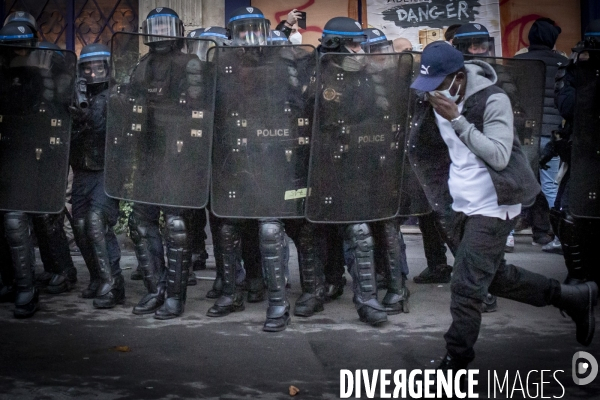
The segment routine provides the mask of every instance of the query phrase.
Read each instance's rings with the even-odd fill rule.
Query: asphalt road
[[[149,316],[134,316],[130,310],[144,292],[142,282],[128,280],[136,262],[132,251],[124,251],[122,261],[126,282],[127,303],[112,310],[94,310],[90,301],[80,298],[80,291],[87,284],[88,274],[81,257],[74,257],[81,281],[73,291],[56,296],[41,295],[41,311],[29,320],[12,319],[12,304],[0,304],[0,399],[156,399],[187,398],[218,399],[286,399],[291,384],[300,390],[297,399],[332,399],[340,397],[340,370],[408,370],[435,368],[445,351],[443,335],[450,323],[448,285],[419,285],[409,282],[411,294],[410,313],[391,316],[385,325],[375,328],[360,322],[352,304],[350,282],[341,298],[325,305],[325,311],[307,319],[295,317],[286,332],[266,333],[261,330],[265,316],[266,302],[246,305],[246,310],[223,318],[208,318],[206,312],[213,301],[204,297],[211,285],[210,280],[200,280],[197,286],[189,287],[185,315],[174,320],[158,321]],[[582,349],[600,359],[600,336],[586,349],[576,343],[574,324],[553,307],[537,308],[499,298],[499,311],[484,315],[480,338],[476,346],[477,358],[469,367],[479,370],[477,390],[480,398],[494,398],[492,390],[488,397],[488,372],[508,381],[504,391],[497,390],[495,398],[541,398],[540,387],[544,389],[543,396],[570,399],[600,399],[600,376],[587,386],[575,386],[572,376],[572,356]],[[539,246],[532,246],[528,236],[517,236],[516,252],[506,256],[508,261],[556,279],[563,279],[565,274],[562,256],[542,253]],[[405,235],[411,277],[421,272],[425,264],[420,235]],[[293,302],[300,294],[295,248],[291,246],[292,289],[288,293]],[[211,254],[208,270],[196,272],[198,277],[214,277],[214,261]]]

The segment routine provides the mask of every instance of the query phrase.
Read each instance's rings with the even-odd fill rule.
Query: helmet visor
[[[187,48],[187,54],[193,54],[197,55],[199,59],[203,61],[207,61],[207,56],[209,49],[216,46],[215,42],[211,40],[186,40]]]
[[[88,84],[100,83],[104,82],[108,82],[109,74],[108,62],[103,60],[96,60],[98,61],[83,62],[78,65],[78,78],[84,78]]]
[[[269,25],[266,20],[261,18],[262,19],[246,19],[233,22],[231,29],[231,35],[232,45],[237,46],[254,46],[267,45],[269,34]]]
[[[173,37],[174,38],[183,36],[183,29],[181,20],[173,15],[167,14],[156,14],[143,21],[142,28],[143,35],[152,35]],[[162,37],[144,36],[144,44],[173,40],[168,38]]]
[[[453,46],[466,55],[487,56],[495,57],[495,45],[494,38],[489,36],[481,37],[455,37],[452,42]]]
[[[374,43],[365,42],[361,44],[363,50],[367,53],[394,53],[394,48],[393,50],[392,42],[388,40],[384,40],[386,41],[382,41]]]

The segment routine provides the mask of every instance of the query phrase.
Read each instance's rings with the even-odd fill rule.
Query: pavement
[[[71,292],[55,296],[41,294],[41,310],[32,318],[23,321],[12,318],[12,304],[0,304],[0,399],[288,399],[290,385],[299,388],[297,399],[340,399],[340,370],[367,370],[369,374],[382,369],[413,371],[434,368],[445,353],[443,336],[451,321],[449,310],[450,285],[416,285],[410,280],[410,313],[390,316],[388,322],[377,328],[360,322],[351,300],[350,276],[342,298],[326,304],[324,311],[310,318],[295,317],[286,331],[278,333],[262,332],[267,302],[246,305],[246,310],[221,318],[208,318],[205,313],[214,302],[205,297],[215,275],[212,246],[209,246],[208,270],[196,272],[200,283],[189,288],[186,309],[182,318],[159,322],[150,316],[133,316],[131,309],[144,293],[143,283],[128,279],[137,263],[132,250],[123,250],[122,265],[126,279],[126,304],[111,310],[94,310],[90,300],[82,299],[79,292],[88,284],[88,274],[81,257],[73,257],[79,272],[79,283]],[[586,351],[600,360],[600,336],[586,349],[576,342],[574,324],[554,307],[538,308],[499,298],[497,312],[483,315],[483,326],[476,346],[477,358],[468,368],[479,370],[476,392],[480,398],[537,398],[600,399],[600,376],[586,386],[575,385],[572,358],[577,351]],[[518,235],[516,239],[516,251],[505,256],[509,262],[556,279],[565,279],[563,256],[541,252],[541,246],[533,246],[529,235]],[[411,279],[426,267],[420,234],[406,234],[405,238]],[[292,286],[288,294],[293,304],[300,292],[296,253],[292,245],[290,265]],[[364,387],[361,398],[368,398]],[[382,397],[378,390],[374,398]]]

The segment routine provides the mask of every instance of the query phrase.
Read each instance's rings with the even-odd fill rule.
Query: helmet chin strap
[[[170,52],[173,48],[173,44],[170,42],[159,42],[151,45],[154,52],[161,54],[164,54]]]

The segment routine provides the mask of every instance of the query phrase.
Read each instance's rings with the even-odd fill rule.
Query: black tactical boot
[[[299,255],[299,265],[302,293],[300,297],[296,300],[295,306],[294,315],[304,317],[309,317],[324,310],[325,294],[323,265],[324,253],[324,249],[320,244],[320,239],[315,234],[313,224],[305,224],[300,230],[297,247]]]
[[[82,297],[87,299],[94,298],[98,289],[102,282],[99,276],[97,267],[92,248],[87,236],[85,229],[85,219],[79,218],[74,220],[73,230],[76,242],[90,275],[90,279],[87,288],[82,291]]]
[[[53,274],[52,278],[48,284],[46,291],[50,294],[58,294],[69,291],[72,289],[77,281],[77,270],[73,267],[59,273]]]
[[[264,301],[265,297],[265,286],[263,278],[252,278],[247,280],[248,293],[247,298],[248,303],[256,303]]]
[[[349,249],[353,254],[354,264],[349,271],[353,279],[353,288],[354,294],[353,299],[361,322],[365,322],[373,326],[376,326],[387,321],[387,314],[384,306],[379,303],[377,299],[377,293],[375,267],[373,249],[374,243],[369,226],[365,223],[360,224],[351,224],[346,229],[346,240],[348,241]]]
[[[398,314],[402,312],[409,313],[408,303],[409,292],[405,285],[406,278],[402,273],[402,263],[407,261],[403,260],[402,247],[402,243],[398,231],[398,226],[393,222],[388,221],[379,223],[384,225],[379,227],[381,245],[385,244],[385,250],[383,255],[385,260],[385,285],[387,292],[382,301],[382,304],[385,308],[386,314],[391,315]]]
[[[437,283],[440,284],[449,283],[451,279],[452,267],[443,263],[432,268],[428,267],[424,270],[417,276],[413,278],[413,281],[418,284],[433,284]]]
[[[192,255],[187,235],[187,231],[184,218],[179,215],[170,215],[166,214],[167,242],[167,292],[165,302],[155,313],[154,318],[161,320],[176,318],[183,314],[185,306],[187,290],[187,286]]]
[[[217,268],[217,274],[212,286],[211,290],[207,291],[206,298],[213,299],[219,298],[222,294],[223,288],[223,280],[221,274]]]
[[[138,267],[131,273],[130,278],[132,280],[143,280],[144,278],[144,274],[139,264],[138,263]]]
[[[11,249],[16,291],[14,318],[27,318],[32,316],[37,311],[38,307],[39,292],[34,286],[34,278],[33,269],[31,261],[31,253],[32,245],[29,227],[29,219],[26,214],[18,212],[10,212],[4,215],[5,231],[8,244]]]
[[[240,250],[240,237],[236,227],[228,224],[223,224],[220,228],[219,232],[221,245],[220,247],[221,253],[216,256],[221,258],[223,279],[222,280],[222,294],[208,311],[206,316],[213,317],[222,317],[234,312],[244,310],[243,294],[240,289],[236,284],[237,261]]]
[[[589,346],[593,339],[595,328],[595,323],[594,308],[597,303],[598,291],[598,285],[594,282],[586,282],[575,285],[569,285],[561,284],[560,289],[560,295],[553,301],[553,305],[559,308],[563,312],[570,316],[576,325],[576,338],[579,343],[584,346]]]
[[[73,264],[70,252],[68,240],[64,231],[64,212],[57,214],[45,214],[34,216],[33,221],[36,232],[41,257],[45,267],[47,266],[51,275],[46,284],[48,293],[53,294],[58,294],[70,290],[77,281],[77,271]]]
[[[124,304],[125,298],[124,280],[119,267],[113,274],[108,255],[108,250],[105,237],[108,227],[101,211],[97,210],[93,210],[88,213],[86,225],[87,225],[88,237],[92,238],[91,245],[93,249],[94,257],[98,270],[98,275],[101,281],[101,284],[98,289],[92,305],[96,308],[105,309],[114,307],[118,304]]]
[[[163,305],[166,294],[166,269],[161,273],[157,271],[155,272],[153,267],[143,268],[146,273],[144,277],[144,284],[148,292],[138,303],[133,309],[132,312],[137,315],[141,315],[154,313],[157,310]]]
[[[346,286],[347,282],[346,278],[342,276],[339,282],[331,283],[326,281],[325,288],[325,298],[326,302],[337,299],[342,296],[344,291],[344,287]]]
[[[287,300],[286,289],[286,281],[283,263],[283,257],[284,237],[283,224],[279,221],[260,221],[259,238],[264,273],[266,274],[268,291],[268,301],[269,303],[263,330],[269,332],[276,332],[285,330],[290,321],[290,306]]]
[[[107,282],[101,273],[101,278],[103,281],[96,294],[96,296],[93,301],[93,307],[100,309],[109,309],[114,307],[119,304],[124,304],[125,300],[124,278],[123,278],[122,274],[117,274],[116,276],[112,276]]]

